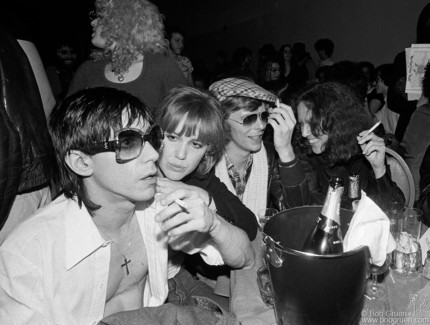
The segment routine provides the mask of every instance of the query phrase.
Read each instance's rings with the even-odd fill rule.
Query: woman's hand
[[[201,188],[196,186],[186,184],[180,181],[174,181],[167,178],[161,177],[157,177],[156,190],[157,194],[158,193],[162,195],[157,197],[159,200],[164,199],[167,195],[176,190],[184,189],[197,192],[203,199],[209,205],[209,196],[208,192]]]
[[[362,150],[363,154],[370,163],[374,171],[376,178],[380,178],[384,175],[386,171],[385,160],[385,146],[384,139],[377,136],[373,133],[366,135],[368,131],[362,131],[357,137],[358,143]]]
[[[223,263],[235,268],[249,267],[254,264],[254,256],[252,247],[248,237],[244,231],[237,227],[230,224],[211,210],[196,191],[185,189],[178,189],[166,196],[160,203],[166,207],[155,216],[155,220],[161,224],[161,228],[167,233],[169,246],[175,250],[183,250],[186,252],[191,250],[198,249],[210,241],[221,256]]]
[[[169,237],[169,243],[172,242],[180,236],[193,231],[210,234],[216,230],[220,223],[215,212],[210,209],[201,197],[198,192],[191,190],[182,188],[169,193],[163,198],[157,197],[157,198],[165,208],[156,215],[155,220],[161,223],[162,229],[166,232]],[[179,200],[183,201],[178,203],[174,202],[179,199]],[[181,206],[183,202],[185,205]]]
[[[280,103],[278,107],[273,108],[269,110],[270,115],[268,121],[269,124],[273,127],[274,133],[274,144],[275,148],[278,153],[281,162],[287,162],[292,161],[295,157],[294,151],[291,142],[296,122],[296,118],[295,117],[292,109],[290,106]]]

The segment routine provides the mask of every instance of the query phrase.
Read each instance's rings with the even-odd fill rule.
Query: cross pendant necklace
[[[111,240],[113,244],[117,247],[118,251],[120,252],[124,259],[124,263],[122,265],[121,263],[121,268],[123,268],[125,267],[127,277],[130,273],[128,265],[129,264],[131,263],[131,259],[128,259],[125,254],[123,254],[118,245],[112,240]],[[130,241],[129,245],[129,247],[131,243]]]
[[[126,271],[126,273],[127,277],[130,273],[128,265],[129,264],[131,263],[131,259],[128,259],[125,254],[124,255],[119,246],[120,245],[117,245],[115,241],[113,241],[101,228],[97,228],[117,247],[117,249],[121,255],[122,255],[124,259],[124,263],[122,265],[121,263],[121,268],[125,267]],[[131,240],[128,244],[129,248],[131,244]]]
[[[126,259],[128,258],[124,255],[123,254],[124,259],[124,263],[121,266],[122,269],[125,265],[127,277],[129,275],[129,271],[128,264],[131,263],[131,259]]]

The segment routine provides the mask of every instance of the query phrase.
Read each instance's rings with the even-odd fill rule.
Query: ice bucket
[[[296,325],[307,324],[337,324],[341,325],[358,324],[364,301],[364,293],[368,267],[369,251],[367,246],[360,247],[352,251],[329,255],[318,255],[302,252],[301,249],[307,236],[312,229],[323,206],[306,206],[282,211],[269,220],[264,227],[265,257],[271,281],[276,318],[278,324],[292,324]],[[353,215],[351,211],[341,209],[341,221],[343,236]]]

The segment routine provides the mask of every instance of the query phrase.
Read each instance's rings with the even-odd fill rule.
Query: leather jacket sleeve
[[[322,205],[327,194],[328,180],[332,177],[339,177],[344,179],[346,186],[348,181],[348,175],[357,173],[360,177],[360,185],[362,190],[366,192],[367,196],[383,208],[384,202],[395,201],[404,203],[404,196],[400,188],[392,181],[389,166],[387,166],[385,175],[378,179],[376,179],[373,171],[369,163],[364,157],[360,155],[356,159],[352,159],[346,163],[334,165],[328,165],[315,157],[303,157],[303,162],[306,166],[306,175],[309,180],[309,184],[312,197],[312,204]],[[344,192],[344,197],[346,197],[346,192]]]
[[[47,184],[51,176],[53,157],[53,149],[51,139],[49,133],[39,89],[29,61],[25,53],[17,41],[4,31],[0,30],[0,42],[2,49],[0,56],[2,89],[1,90],[2,107],[14,128],[19,133],[22,156],[20,183],[18,193],[26,192]]]
[[[0,230],[1,230],[8,216],[19,187],[21,174],[22,157],[19,134],[14,128],[7,115],[2,101],[0,105],[0,187]]]
[[[1,99],[0,104],[0,229],[2,228],[8,216],[19,187],[22,170],[22,155],[19,132],[15,128],[14,124],[10,118],[10,111],[9,98],[13,92],[14,88],[11,84],[11,69],[9,66],[10,48],[18,46],[10,36],[0,29],[0,42],[2,45],[2,51],[0,51],[0,79],[2,86],[0,90]]]
[[[306,205],[310,204],[310,200],[308,183],[301,163],[296,157],[292,162],[286,163],[281,163],[278,158],[275,150],[272,144],[268,143],[265,143],[268,158],[269,178],[269,190],[270,192],[268,206],[275,206],[280,211],[294,207]]]

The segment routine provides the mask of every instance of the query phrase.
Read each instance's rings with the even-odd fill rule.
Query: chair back
[[[413,207],[415,199],[415,184],[409,167],[401,156],[396,152],[390,148],[386,148],[386,156],[387,162],[390,167],[391,175],[392,180],[395,182],[402,191],[405,197],[405,206],[409,207]]]
[[[363,306],[365,284],[367,276],[369,253],[367,246],[361,246],[355,250],[339,254],[319,255],[302,252],[301,250],[308,234],[313,228],[323,206],[304,206],[283,211],[271,218],[264,227],[264,239],[266,244],[265,257],[268,266],[272,287],[277,323],[300,325],[308,324],[329,325],[339,325],[358,324]],[[341,230],[345,234],[353,214],[350,210],[341,209]]]

